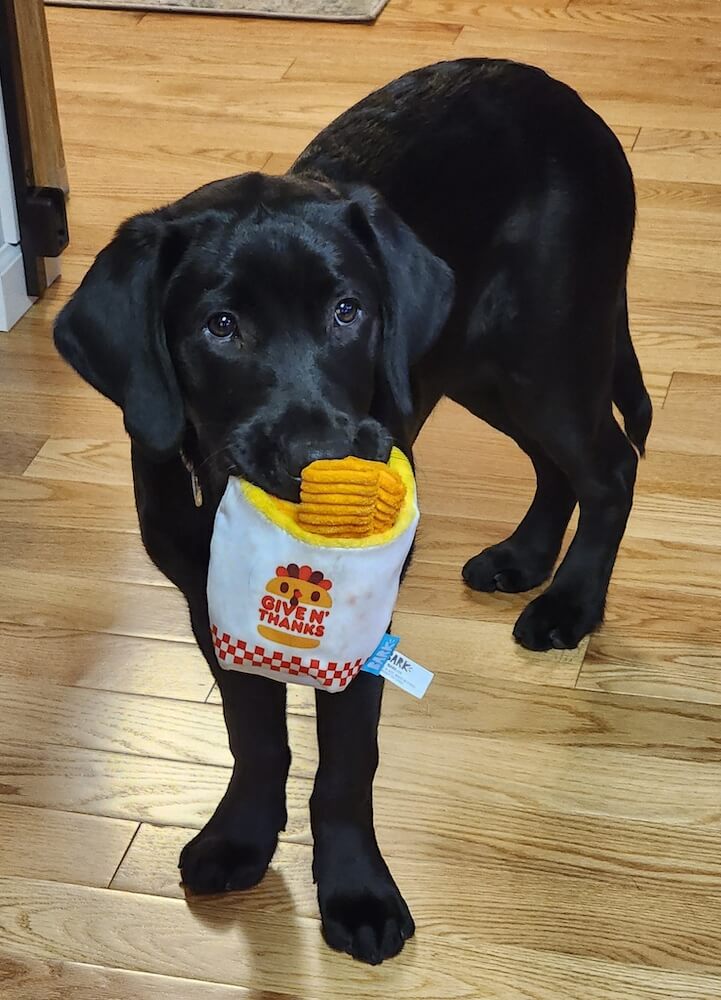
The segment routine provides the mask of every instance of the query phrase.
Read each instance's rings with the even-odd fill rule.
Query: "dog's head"
[[[313,458],[349,455],[384,460],[413,410],[408,369],[430,348],[446,321],[454,292],[451,272],[373,192],[363,188],[336,188],[307,179],[250,174],[207,186],[164,209],[128,220],[99,256],[56,322],[55,342],[62,356],[91,384],[123,409],[126,429],[139,447],[161,459],[178,453],[190,427],[200,455],[220,478],[234,471],[279,496],[297,500],[299,471]]]

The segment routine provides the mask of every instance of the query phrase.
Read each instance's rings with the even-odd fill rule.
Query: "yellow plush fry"
[[[406,488],[400,477],[383,463],[350,457],[337,460],[320,460],[310,464],[301,474],[301,501],[297,508],[297,522],[316,534],[338,537],[365,537],[388,530],[394,526],[403,504]]]
[[[338,492],[356,492],[366,495],[373,495],[377,488],[378,476],[349,471],[347,478],[340,480],[327,472],[322,472],[313,476],[309,476],[302,479],[304,489],[314,492],[326,492],[332,485]]]
[[[362,515],[330,515],[326,516],[310,514],[300,511],[298,514],[298,523],[308,526],[321,526],[325,525],[338,526],[344,525],[370,528],[373,520],[372,514]]]
[[[326,538],[366,538],[373,534],[374,530],[372,524],[370,528],[350,525],[342,525],[336,526],[326,525],[322,526],[310,525],[301,525],[301,527],[315,535],[321,535]]]
[[[346,515],[372,515],[375,509],[374,503],[364,500],[360,502],[348,502],[347,496],[343,494],[344,502],[333,503],[312,501],[306,501],[301,498],[302,508],[300,512],[305,516],[312,515],[330,516],[334,514],[339,516]]]
[[[405,486],[398,476],[383,466],[379,476],[379,487],[380,491],[394,497],[398,497],[402,500],[405,495]]]
[[[374,508],[376,512],[390,516],[393,520],[397,515],[397,513],[400,508],[399,504],[394,502],[390,502],[386,500],[379,494],[376,502]]]
[[[378,474],[372,470],[362,470],[352,469],[344,470],[340,475],[333,469],[314,469],[310,466],[306,474],[306,469],[302,475],[307,483],[321,483],[326,484],[340,483],[356,485],[368,485],[376,489],[378,481]],[[313,466],[321,463],[312,463]]]

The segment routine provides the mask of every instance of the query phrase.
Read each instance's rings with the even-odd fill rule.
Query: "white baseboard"
[[[27,295],[23,261],[20,245],[20,235],[11,166],[10,154],[2,94],[0,90],[0,331],[9,331],[31,306],[34,300]],[[61,258],[45,258],[46,281],[48,286],[60,275]]]
[[[27,296],[22,254],[19,246],[7,244],[0,244],[0,331],[9,331],[31,306],[34,300]]]

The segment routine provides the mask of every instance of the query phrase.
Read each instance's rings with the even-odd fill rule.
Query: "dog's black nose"
[[[287,444],[285,450],[287,470],[292,477],[299,478],[303,469],[312,462],[322,459],[341,459],[353,454],[353,445],[352,438],[346,433],[340,432],[311,440],[305,439],[301,436],[291,440]]]

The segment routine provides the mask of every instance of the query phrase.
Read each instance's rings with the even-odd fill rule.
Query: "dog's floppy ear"
[[[78,289],[56,320],[54,338],[59,353],[90,384],[122,408],[125,426],[131,437],[153,457],[167,458],[179,450],[185,426],[183,403],[167,347],[161,313],[162,296],[173,258],[177,260],[179,236],[171,232],[162,212],[137,216],[121,226],[112,242],[100,253]]]
[[[442,260],[433,254],[376,192],[366,188],[358,188],[351,195],[350,218],[351,226],[366,247],[380,272],[383,284],[383,365],[385,378],[403,418],[407,419],[412,414],[413,404],[409,368],[425,355],[441,333],[450,312],[453,301],[454,277],[451,268]]]

